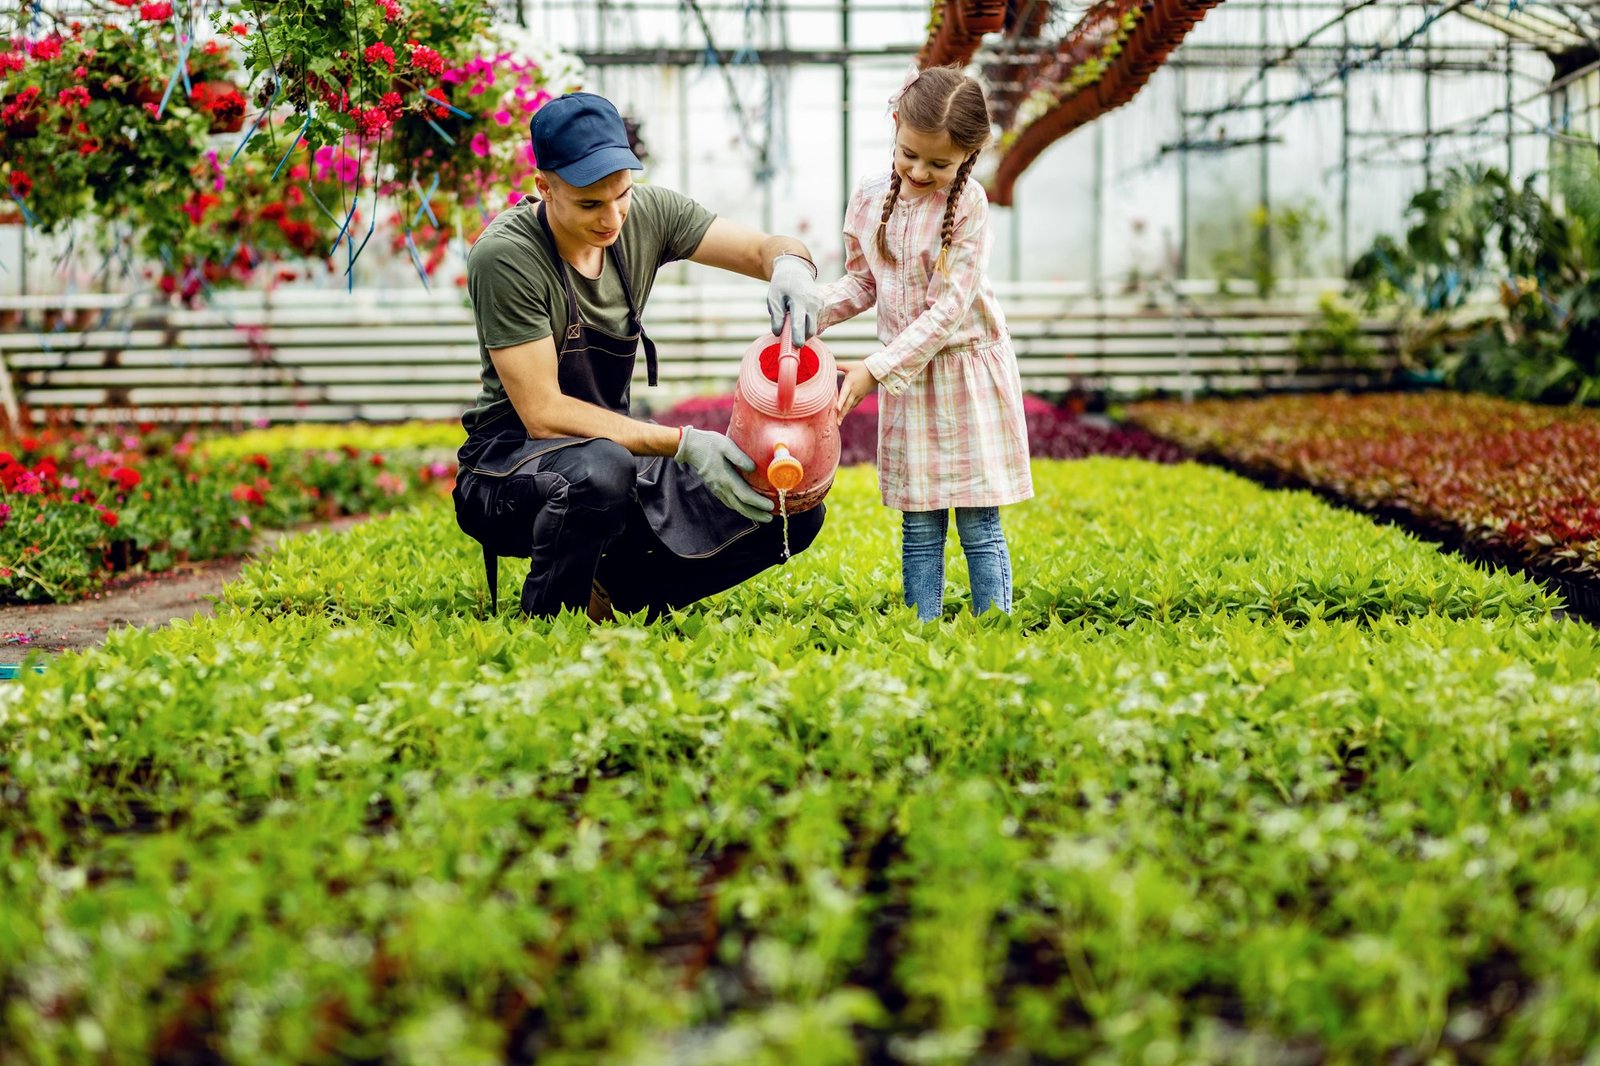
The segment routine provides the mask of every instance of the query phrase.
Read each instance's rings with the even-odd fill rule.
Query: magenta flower
[[[500,126],[510,126],[512,116],[508,110],[503,108],[492,115],[494,119]]]
[[[479,132],[474,135],[470,142],[470,147],[473,153],[479,157],[487,157],[490,153],[490,141],[485,133]]]

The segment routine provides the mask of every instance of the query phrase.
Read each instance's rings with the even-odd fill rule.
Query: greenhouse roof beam
[[[1537,14],[1525,7],[1514,10],[1507,4],[1497,3],[1482,7],[1470,3],[1456,11],[1459,15],[1547,51],[1568,51],[1586,46],[1591,42],[1568,20],[1557,22]]]

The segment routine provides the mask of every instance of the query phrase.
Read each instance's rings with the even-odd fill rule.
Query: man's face
[[[633,183],[631,171],[621,170],[585,187],[574,187],[552,173],[539,171],[536,185],[547,204],[547,214],[552,227],[588,246],[605,249],[617,240],[630,208]]]

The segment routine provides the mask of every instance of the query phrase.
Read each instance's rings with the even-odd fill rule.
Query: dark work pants
[[[653,532],[633,491],[637,465],[634,455],[612,441],[596,440],[561,448],[531,461],[528,468],[489,488],[493,549],[502,556],[530,557],[531,564],[521,597],[522,611],[533,616],[552,616],[564,607],[580,612],[588,607],[592,583],[597,580],[609,594],[615,611],[632,613],[646,607],[652,617],[731,588],[782,561],[782,523],[775,518],[708,557],[682,558],[667,548]],[[812,544],[824,521],[824,506],[789,518],[790,551],[796,555]]]

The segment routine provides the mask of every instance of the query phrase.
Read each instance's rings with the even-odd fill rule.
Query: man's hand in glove
[[[815,268],[798,254],[786,253],[778,256],[773,263],[767,299],[772,333],[776,336],[782,327],[785,314],[791,315],[791,340],[797,350],[815,335],[822,305],[822,292],[814,276]]]
[[[772,503],[742,477],[740,471],[754,471],[756,463],[724,434],[684,426],[682,436],[674,458],[696,472],[719,501],[753,521],[768,522],[772,519]]]

